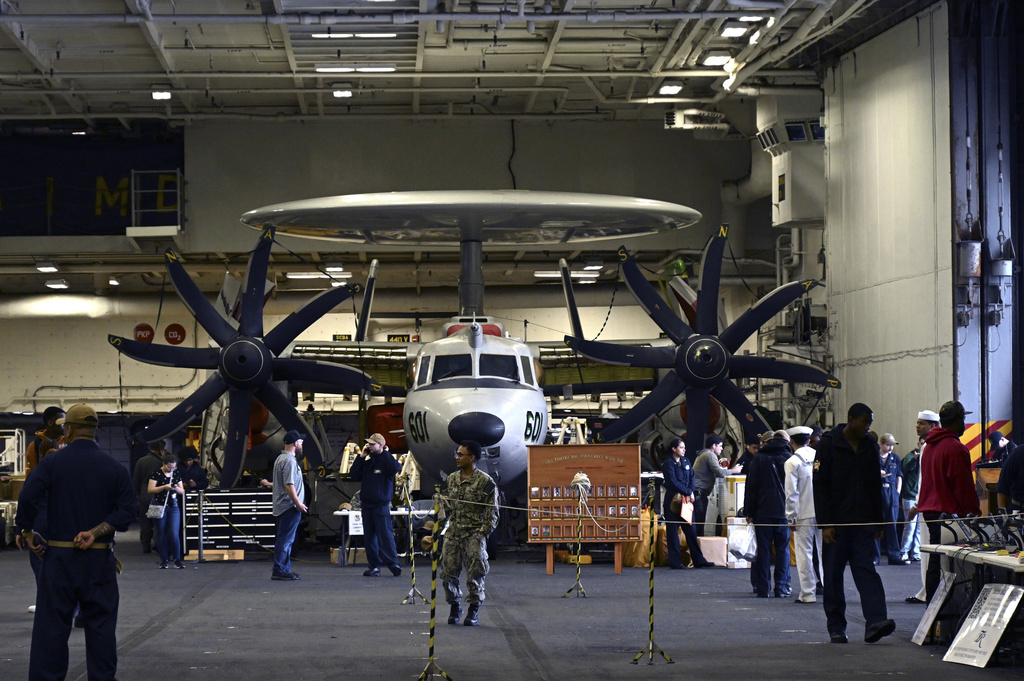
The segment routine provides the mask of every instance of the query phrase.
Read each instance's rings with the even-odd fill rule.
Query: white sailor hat
[[[813,431],[810,427],[804,426],[795,426],[790,428],[785,432],[791,437],[797,435],[811,435]]]
[[[933,422],[938,423],[940,420],[939,416],[936,412],[929,410],[923,410],[918,413],[917,418],[919,420]]]

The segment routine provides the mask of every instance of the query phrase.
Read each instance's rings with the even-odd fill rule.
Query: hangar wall
[[[746,141],[699,141],[688,131],[665,130],[660,122],[602,123],[589,121],[523,123],[490,119],[477,121],[455,120],[448,121],[291,123],[201,122],[187,128],[185,139],[187,194],[185,251],[241,251],[238,240],[251,240],[251,231],[240,226],[239,216],[248,210],[279,202],[350,193],[420,190],[514,189],[605,193],[656,199],[690,206],[704,213],[703,223],[676,235],[651,237],[635,241],[636,247],[669,250],[679,245],[700,248],[721,220],[720,182],[744,176],[749,170],[750,144]],[[324,250],[360,250],[331,243]]]
[[[948,24],[945,4],[939,4],[851,52],[827,76],[825,88],[827,203],[825,243],[828,260],[828,287],[831,345],[843,390],[836,400],[836,422],[843,422],[850,403],[863,402],[874,408],[876,432],[893,432],[905,452],[916,444],[915,421],[919,409],[936,409],[953,395],[952,242],[949,111]]]

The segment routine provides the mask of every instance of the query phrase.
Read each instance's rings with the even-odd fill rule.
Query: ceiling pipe
[[[235,78],[258,79],[317,79],[336,78],[348,81],[370,79],[374,80],[450,78],[464,77],[477,79],[516,78],[530,79],[604,77],[620,78],[639,77],[721,77],[726,74],[719,68],[700,69],[677,69],[662,71],[655,75],[646,70],[627,70],[585,71],[550,69],[542,72],[504,71],[462,71],[428,72],[400,71],[370,74],[360,73],[326,74],[312,71],[304,72],[176,72],[173,77],[184,79],[193,78],[200,79]],[[96,72],[55,73],[55,77],[73,78],[78,81],[97,78],[106,79],[139,79],[147,81],[169,77],[165,72]],[[773,69],[760,72],[765,77],[818,79],[818,75],[811,69]],[[49,81],[49,76],[40,73],[0,72],[0,79],[23,83],[29,81]],[[12,94],[18,91],[6,89],[3,93]]]
[[[35,26],[137,25],[142,23],[203,24],[256,24],[319,27],[323,26],[376,24],[385,25],[403,25],[426,22],[453,21],[514,22],[571,22],[591,24],[657,20],[672,21],[735,19],[746,16],[759,16],[768,19],[772,12],[761,10],[689,12],[683,11],[667,12],[642,8],[627,10],[595,10],[544,13],[544,11],[518,12],[508,10],[457,12],[423,12],[407,11],[334,14],[288,13],[268,15],[254,14],[164,14],[148,17],[131,14],[16,14],[8,12],[0,14],[0,23]]]

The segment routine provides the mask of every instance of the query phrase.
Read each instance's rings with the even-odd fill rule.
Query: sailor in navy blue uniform
[[[37,592],[29,670],[29,681],[46,681],[64,679],[68,670],[68,640],[72,627],[72,614],[77,603],[85,630],[87,669],[89,681],[104,681],[116,679],[117,658],[115,633],[119,600],[115,559],[112,551],[114,532],[127,530],[137,511],[135,492],[127,469],[94,442],[98,419],[95,410],[85,405],[76,405],[68,409],[62,422],[68,446],[45,457],[28,477],[20,495],[16,520],[19,547],[27,546],[43,559]],[[45,540],[31,531],[39,512],[47,512],[48,535]]]
[[[682,518],[680,512],[672,509],[672,500],[677,494],[681,495],[683,503],[692,502],[694,493],[694,475],[691,464],[685,456],[685,442],[679,438],[675,438],[669,442],[670,456],[662,463],[665,490],[663,510],[667,528],[668,559],[672,569],[683,569],[678,531],[682,527],[694,568],[711,567],[712,564],[703,557],[693,525]]]

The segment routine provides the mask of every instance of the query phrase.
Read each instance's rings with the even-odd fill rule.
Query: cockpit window
[[[439,355],[434,357],[434,368],[432,378],[434,382],[447,378],[458,376],[472,376],[472,357],[468,354],[460,354],[458,355]]]
[[[420,386],[426,384],[430,366],[430,356],[424,356],[421,360],[418,377],[417,378],[417,385]]]
[[[522,368],[523,382],[531,385],[535,382],[532,373],[532,358],[524,356],[520,356],[521,366]]]
[[[480,376],[490,376],[519,381],[519,373],[517,361],[517,357],[512,355],[480,354]]]

